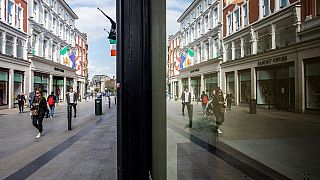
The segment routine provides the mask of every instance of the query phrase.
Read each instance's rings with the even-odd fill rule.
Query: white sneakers
[[[51,117],[50,115],[50,119],[53,119],[52,115]]]
[[[222,132],[219,128],[218,130],[217,128],[218,134],[222,134]]]
[[[38,139],[41,138],[41,133],[39,132],[37,136],[34,138]]]

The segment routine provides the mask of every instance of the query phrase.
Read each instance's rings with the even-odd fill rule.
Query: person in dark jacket
[[[19,113],[23,113],[24,103],[26,103],[25,95],[21,92],[17,97],[16,99],[18,102],[19,109]]]
[[[224,110],[226,107],[224,102],[225,102],[223,95],[223,93],[221,89],[219,89],[217,93],[213,95],[212,101],[213,105],[214,112],[216,119],[216,123],[215,127],[218,133],[220,134],[222,133],[219,127],[224,121]]]
[[[226,96],[227,106],[229,111],[231,111],[231,105],[233,97],[233,96],[230,91],[228,91]]]
[[[182,104],[182,112],[183,116],[185,116],[184,111],[185,106],[187,106],[187,110],[189,108],[188,106],[190,105],[191,101],[191,94],[188,89],[189,88],[185,88],[185,90],[182,94],[181,96]]]
[[[36,139],[39,139],[42,135],[43,129],[42,122],[44,117],[47,110],[47,104],[46,100],[42,95],[42,91],[40,90],[36,90],[35,98],[34,98],[31,109],[30,109],[32,112],[33,125],[37,128],[39,132],[37,136],[36,135]]]
[[[76,109],[78,97],[78,94],[77,93],[73,91],[73,87],[71,87],[69,91],[66,95],[67,99],[67,104],[72,106],[74,110],[74,119],[76,116],[76,111],[77,113]]]

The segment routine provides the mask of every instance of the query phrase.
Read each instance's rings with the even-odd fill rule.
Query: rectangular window
[[[235,21],[235,25],[236,27],[235,26],[236,31],[239,30],[240,26],[240,10],[238,9],[234,12]]]
[[[22,16],[23,18],[22,13],[22,9],[19,7],[17,7],[17,12],[16,23],[18,28],[21,29],[22,27]]]
[[[316,3],[317,9],[317,16],[320,16],[320,0],[317,0],[317,5]]]
[[[209,28],[208,25],[208,16],[209,15],[205,16],[205,32],[207,32]]]
[[[270,9],[269,4],[269,0],[263,0],[263,16],[268,16],[269,14],[269,7]]]
[[[47,53],[48,42],[49,41],[45,40],[43,42],[43,55],[42,53],[43,57],[45,57],[46,58],[48,54]]]
[[[6,48],[6,52],[4,52],[8,55],[13,55],[13,46],[14,38],[11,36],[6,36],[6,41],[7,39],[6,43],[5,47],[6,46],[5,50]]]
[[[44,11],[44,24],[45,28],[48,28],[48,12],[46,11]]]
[[[314,60],[309,62],[307,60],[306,63],[305,70],[306,82],[305,80],[306,86],[306,107],[307,109],[311,109],[320,110],[320,83],[319,85],[320,79],[320,70],[319,72],[320,65],[320,61],[318,60]]]
[[[38,3],[34,1],[33,8],[33,15],[36,22],[38,19],[37,15]]]
[[[287,1],[289,0],[280,0],[280,8],[286,7],[288,2]]]
[[[7,105],[8,103],[8,93],[9,89],[8,82],[8,71],[2,70],[0,70],[0,106]]]
[[[251,98],[251,71],[249,70],[245,70],[247,71],[241,71],[238,73],[239,77],[239,95],[240,95],[239,99],[241,103],[249,103]]]
[[[23,40],[19,39],[17,39],[17,57],[22,59],[23,57],[23,50],[24,52],[23,48],[23,44],[24,44]]]
[[[232,16],[230,13],[227,17],[227,27],[228,25],[227,29],[228,27],[227,31],[228,29],[227,33],[230,34],[232,33],[232,27],[233,21],[232,20]]]
[[[243,24],[245,28],[248,24],[248,9],[247,4],[246,2],[243,6]]]
[[[20,72],[16,73],[18,72],[14,72],[14,92],[13,96],[14,102],[16,105],[18,102],[18,100],[16,100],[17,96],[22,92],[23,92],[24,88],[23,90],[24,75],[21,71],[21,74]]]
[[[218,10],[216,7],[213,11],[213,27],[217,26],[218,20]]]
[[[53,18],[53,31],[55,35],[56,33],[56,18]]]
[[[11,9],[15,6],[14,5],[10,0],[8,3],[7,18],[7,22],[10,24],[12,24],[13,13],[12,15],[13,11],[12,13],[13,9]]]

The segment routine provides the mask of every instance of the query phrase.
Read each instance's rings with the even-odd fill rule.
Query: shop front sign
[[[258,62],[258,66],[262,66],[275,64],[282,63],[287,61],[287,56],[279,56],[281,57],[277,57],[263,60],[259,61]]]
[[[194,69],[189,72],[191,73],[198,72],[199,70],[199,68],[195,69]]]

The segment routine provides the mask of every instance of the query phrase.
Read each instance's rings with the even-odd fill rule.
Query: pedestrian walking
[[[231,111],[231,105],[233,97],[233,96],[230,91],[228,91],[226,96],[227,106],[228,110]]]
[[[24,102],[25,104],[26,102],[25,96],[22,91],[17,97],[16,99],[18,102],[19,109],[19,113],[23,113],[24,106]]]
[[[43,130],[43,126],[42,124],[44,116],[47,110],[47,104],[46,100],[42,95],[42,91],[40,90],[36,90],[35,97],[33,100],[31,109],[31,114],[33,122],[33,125],[37,128],[39,132],[36,137],[36,139],[39,139],[43,134],[42,135]]]
[[[33,100],[35,96],[35,92],[33,91],[31,92],[30,92],[28,96],[29,104],[29,108],[31,108]]]
[[[208,95],[204,92],[206,91],[202,91],[201,99],[202,103],[203,116],[206,116],[206,108],[208,101]]]
[[[49,96],[48,95],[47,101],[50,111],[50,119],[54,119],[53,118],[55,107],[55,105],[57,101],[55,94],[54,96],[54,92],[53,90]]]
[[[219,127],[224,121],[224,114],[225,108],[226,108],[224,99],[222,90],[220,88],[217,93],[214,90],[213,98],[212,100],[214,112],[216,119],[216,123],[215,127],[217,131],[217,133],[221,134],[222,132],[219,128]]]
[[[181,97],[182,101],[182,115],[185,116],[184,111],[186,105],[188,110],[191,100],[191,93],[190,93],[188,88],[185,88],[184,92],[183,92]]]
[[[66,96],[67,96],[67,104],[72,106],[74,110],[74,119],[76,116],[76,111],[77,113],[76,109],[78,96],[76,92],[73,91],[73,87],[70,87],[69,91]]]

